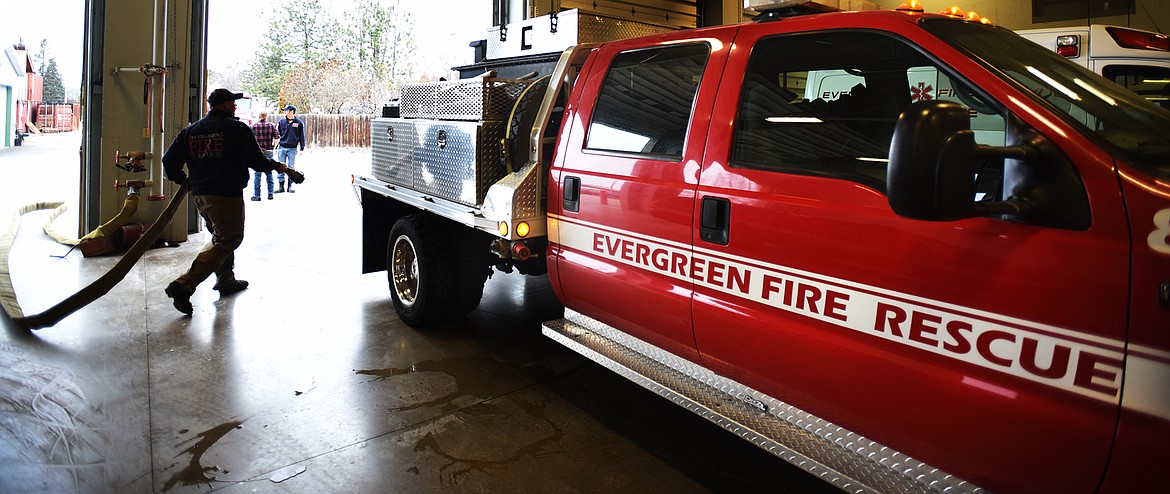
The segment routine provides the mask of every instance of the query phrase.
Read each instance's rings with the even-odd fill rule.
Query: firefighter
[[[162,158],[166,177],[177,184],[187,182],[194,203],[207,224],[213,238],[194,259],[189,270],[167,286],[165,292],[177,310],[187,315],[194,313],[190,298],[198,285],[213,273],[218,277],[214,287],[223,297],[247,289],[249,283],[234,276],[234,250],[242,243],[244,232],[244,210],[243,191],[249,180],[248,167],[260,172],[275,171],[288,174],[291,181],[301,183],[303,175],[270,158],[264,156],[250,128],[234,116],[237,101],[244,95],[221,88],[213,91],[207,99],[211,109],[206,116],[180,131]]]

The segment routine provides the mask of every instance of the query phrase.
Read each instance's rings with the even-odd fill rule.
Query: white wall
[[[26,57],[25,52],[14,49],[12,43],[5,43],[3,52],[0,56],[0,114],[0,147],[7,147],[12,146],[15,126],[15,99],[22,98],[27,92],[27,77],[24,72],[26,65]]]
[[[15,107],[14,92],[11,86],[0,85],[0,112],[4,113],[0,117],[0,130],[3,134],[0,137],[0,148],[9,147],[13,144],[14,138],[14,123],[13,125]]]

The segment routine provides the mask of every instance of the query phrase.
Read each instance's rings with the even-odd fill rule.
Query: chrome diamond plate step
[[[796,466],[847,492],[862,493],[982,493],[982,489],[757,391],[572,310],[566,309],[564,318],[543,323],[543,333],[548,337],[687,409],[734,433]]]

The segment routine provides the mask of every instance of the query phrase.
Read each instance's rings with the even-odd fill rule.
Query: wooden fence
[[[373,116],[367,115],[336,115],[314,114],[301,114],[297,116],[305,123],[307,145],[314,147],[370,147],[370,122]],[[274,118],[270,116],[270,121],[275,121],[283,116],[277,115]]]

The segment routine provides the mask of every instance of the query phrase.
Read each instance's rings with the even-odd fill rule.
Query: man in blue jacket
[[[279,136],[279,142],[276,154],[276,160],[284,164],[290,169],[295,169],[295,162],[298,150],[303,151],[305,146],[304,127],[304,122],[296,116],[296,106],[288,105],[283,108],[285,118],[279,120],[277,125]],[[280,193],[286,191],[290,193],[296,192],[292,189],[293,181],[288,181],[286,190],[285,174],[281,172],[278,176],[279,186],[276,192]]]
[[[166,177],[176,183],[187,183],[193,202],[204,219],[212,236],[211,240],[194,259],[188,271],[167,286],[165,292],[177,310],[190,316],[193,312],[190,297],[200,283],[214,273],[218,279],[213,288],[225,296],[247,289],[249,282],[235,278],[234,270],[234,251],[244,239],[244,211],[243,190],[249,182],[248,168],[261,172],[274,171],[287,173],[291,181],[299,183],[304,179],[303,175],[264,155],[249,127],[234,116],[237,101],[244,95],[221,88],[213,91],[207,99],[211,109],[206,116],[180,131],[163,156],[162,161]]]

